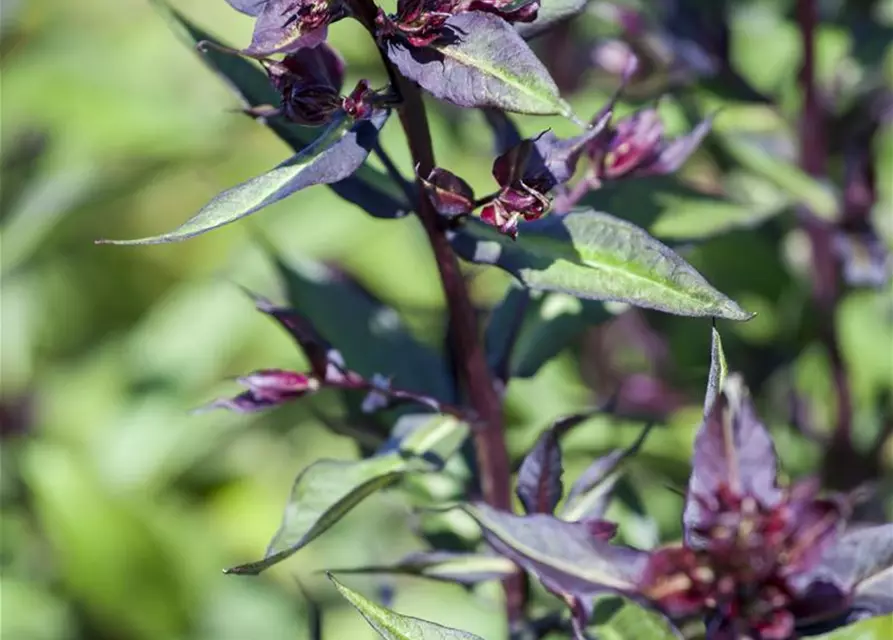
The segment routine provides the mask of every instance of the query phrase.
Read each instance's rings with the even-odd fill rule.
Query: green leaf
[[[385,305],[345,274],[315,262],[290,258],[287,262],[277,257],[276,265],[287,294],[289,305],[309,320],[324,338],[339,350],[350,368],[367,377],[377,373],[392,377],[394,387],[422,393],[444,402],[455,402],[455,392],[446,364],[440,355],[416,341],[406,328],[395,310]]]
[[[598,622],[594,627],[597,637],[603,640],[675,640],[684,637],[666,618],[655,611],[643,607],[631,601],[624,599],[620,599],[620,606],[607,616],[601,611],[602,607],[598,605],[594,613],[594,617]]]
[[[893,615],[884,615],[867,619],[851,625],[837,629],[830,633],[814,637],[814,640],[889,640],[893,635]]]
[[[518,572],[517,566],[506,558],[496,555],[492,555],[442,551],[414,552],[393,563],[353,568],[332,570],[340,574],[370,574],[374,573],[417,576],[442,581],[453,582],[470,585],[485,581],[502,579]]]
[[[387,55],[402,74],[436,97],[466,108],[492,107],[519,113],[539,115],[562,115],[574,119],[572,109],[560,96],[558,88],[545,67],[512,26],[495,15],[473,11],[451,16],[444,26],[454,37],[440,39],[427,47],[417,48],[398,37],[386,40]]]
[[[321,460],[311,465],[298,475],[294,483],[279,530],[271,542],[262,560],[227,569],[224,573],[255,575],[291,556],[325,531],[368,496],[393,484],[401,475],[412,468],[412,462],[396,453],[368,458],[359,462],[331,460]]]
[[[631,548],[609,543],[594,536],[586,523],[567,522],[546,514],[519,516],[494,509],[484,504],[464,505],[460,508],[478,522],[487,541],[498,552],[561,591],[582,596],[606,591],[629,592],[634,590],[646,559],[646,553]]]
[[[832,188],[805,173],[791,161],[777,156],[741,136],[728,134],[720,136],[725,150],[743,167],[785,192],[798,203],[805,205],[818,216],[827,220],[836,220],[839,208],[837,197]]]
[[[469,431],[468,424],[451,415],[438,414],[407,415],[399,419],[394,429],[395,435],[398,439],[398,450],[404,455],[409,455],[428,460],[433,460],[439,466],[457,452],[468,437]]]
[[[654,239],[639,227],[609,215],[584,209],[524,224],[518,239],[514,241],[474,219],[451,235],[452,244],[460,256],[474,263],[495,265],[511,273],[531,289],[562,292],[586,299],[612,300],[686,316],[709,316],[742,321],[754,316],[714,288],[690,265],[668,247]]]
[[[270,171],[219,194],[189,220],[172,232],[140,239],[122,241],[102,240],[103,244],[130,245],[171,243],[188,239],[243,218],[310,186],[337,182],[348,177],[365,161],[378,134],[387,119],[388,111],[382,111],[365,120],[355,122],[345,114],[334,120],[321,136],[302,151]]]
[[[478,636],[466,632],[442,626],[435,623],[399,614],[391,610],[374,603],[337,581],[330,573],[329,578],[338,590],[360,613],[374,630],[383,638],[387,640],[484,640]]]
[[[711,360],[708,378],[707,389],[705,397],[704,412],[705,417],[709,413],[712,408],[718,394],[724,385],[728,369],[727,364],[722,345],[721,336],[714,326],[711,333]]]
[[[279,104],[280,97],[271,85],[267,76],[259,67],[240,56],[220,51],[232,48],[197,26],[163,0],[151,0],[178,36],[191,48],[196,49],[198,43],[207,42],[217,46],[204,47],[200,54],[201,60],[230,87],[246,108]],[[327,185],[339,196],[379,218],[397,218],[406,215],[411,207],[405,200],[401,187],[387,174],[381,172],[364,163],[349,178]],[[316,128],[300,126],[281,118],[270,118],[262,122],[296,152],[300,152],[318,137],[319,132]]]

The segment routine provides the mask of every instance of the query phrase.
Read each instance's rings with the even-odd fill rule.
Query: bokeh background
[[[336,265],[393,308],[421,340],[440,348],[443,328],[442,297],[425,238],[415,220],[376,221],[322,187],[311,188],[249,219],[179,245],[128,248],[93,245],[94,239],[143,237],[174,228],[218,192],[283,161],[290,151],[264,127],[235,112],[239,102],[178,38],[147,0],[6,0],[2,7],[2,279],[0,283],[2,463],[1,598],[4,639],[198,640],[307,638],[307,608],[297,580],[325,607],[325,638],[373,638],[359,617],[343,605],[317,569],[389,561],[422,544],[410,534],[408,502],[397,492],[374,496],[297,556],[259,578],[223,577],[221,568],[259,557],[275,529],[294,475],[317,458],[357,456],[355,443],[332,432],[320,417],[337,411],[337,397],[324,397],[248,418],[220,412],[192,415],[189,410],[236,389],[230,378],[256,368],[303,366],[287,335],[256,312],[237,285],[284,300],[269,254],[273,247],[285,260],[322,260]],[[795,428],[795,414],[821,435],[833,424],[834,398],[828,354],[816,336],[805,241],[792,223],[789,194],[756,169],[741,170],[734,206],[717,207],[690,194],[639,184],[597,202],[616,215],[646,221],[657,235],[675,242],[717,287],[760,315],[750,323],[721,325],[730,364],[751,379],[790,476],[819,470],[823,448]],[[632,542],[647,544],[677,536],[680,499],[709,360],[709,322],[610,309],[584,330],[553,327],[570,346],[531,378],[512,381],[506,401],[510,448],[519,457],[551,419],[599,403],[623,381],[638,381],[631,399],[662,418],[633,467],[640,491],[636,500],[621,500],[614,510]],[[731,43],[735,64],[749,83],[779,101],[780,113],[715,91],[697,90],[660,106],[671,132],[691,127],[690,110],[725,106],[717,131],[752,133],[788,142],[799,99],[795,84],[800,44],[788,1],[736,2]],[[877,288],[848,288],[834,318],[855,396],[854,433],[857,447],[871,447],[893,412],[893,302],[889,283]],[[819,69],[823,83],[851,88],[868,76],[890,82],[893,3],[821,3],[832,20],[821,27]],[[503,634],[497,586],[486,584],[470,594],[458,587],[415,580],[356,577],[349,584],[370,595],[389,591],[396,609],[495,638]],[[589,58],[600,23],[593,18],[541,46],[579,114],[594,113],[616,83]],[[430,105],[439,162],[487,192],[492,154],[489,133],[478,114]],[[593,419],[566,442],[570,477],[597,454],[632,441],[642,420]],[[231,43],[247,44],[253,24],[219,0],[175,0],[177,9]],[[333,28],[331,39],[348,61],[348,87],[361,76],[384,84],[375,49],[358,26],[344,21]],[[887,129],[873,139],[880,197],[872,217],[887,247],[893,238],[893,137]],[[501,275],[470,267],[471,288],[482,313],[498,300],[508,281]],[[395,118],[384,131],[385,146],[408,174],[411,165]],[[708,190],[721,182],[709,159],[695,157],[685,173]],[[518,118],[526,135],[551,127],[560,134],[573,132],[573,125],[553,119]],[[881,508],[889,510],[889,442],[879,472]],[[701,243],[681,243],[707,226],[719,231]],[[768,155],[783,160],[792,151],[780,143]]]

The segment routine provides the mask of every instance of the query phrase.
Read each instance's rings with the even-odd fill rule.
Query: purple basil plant
[[[414,532],[428,548],[376,566],[339,567],[328,577],[384,639],[478,639],[477,635],[396,613],[346,587],[338,576],[359,573],[412,575],[473,587],[485,581],[501,581],[507,633],[512,639],[621,637],[780,640],[824,633],[826,638],[893,638],[893,525],[860,517],[867,481],[876,480],[882,434],[869,454],[857,450],[852,437],[853,397],[833,324],[842,286],[884,286],[891,264],[871,219],[879,185],[871,144],[891,116],[891,93],[879,87],[861,88],[851,96],[820,95],[814,65],[818,2],[797,0],[795,18],[803,43],[798,174],[761,171],[787,188],[791,223],[807,238],[817,332],[830,357],[838,415],[834,431],[822,441],[826,467],[817,476],[793,480],[781,476],[775,446],[741,374],[728,374],[716,321],[745,322],[755,316],[718,289],[688,259],[690,246],[659,241],[634,207],[614,206],[617,190],[642,195],[662,184],[726,206],[734,188],[711,174],[755,168],[753,148],[715,134],[713,125],[724,113],[693,98],[698,88],[750,105],[773,102],[736,72],[730,50],[729,3],[662,2],[656,15],[627,4],[578,0],[400,0],[390,9],[368,0],[227,0],[233,8],[255,20],[252,41],[242,50],[220,42],[163,2],[158,6],[240,99],[243,113],[267,127],[294,151],[268,172],[225,190],[174,231],[136,240],[103,240],[112,245],[180,242],[238,220],[316,185],[326,185],[347,202],[381,221],[415,215],[436,261],[446,301],[445,349],[422,344],[381,301],[336,267],[317,264],[314,278],[276,258],[291,300],[282,306],[250,293],[256,307],[289,333],[307,364],[297,370],[261,369],[236,378],[244,391],[206,406],[249,414],[328,394],[339,397],[361,454],[359,460],[320,460],[297,475],[282,523],[262,559],[229,568],[227,574],[255,575],[301,551],[368,495],[413,480],[437,477],[459,484],[450,501],[435,500],[413,515]],[[634,545],[636,524],[648,519],[631,469],[661,475],[639,459],[655,430],[669,430],[669,413],[691,399],[669,381],[666,344],[659,331],[643,328],[641,309],[715,326],[702,422],[695,435],[678,540]],[[554,422],[519,461],[511,457],[504,405],[512,378],[530,378],[589,327],[600,323],[632,333],[654,364],[653,371],[621,378],[614,398]],[[493,136],[490,186],[476,196],[470,168],[437,164],[424,95],[479,114]],[[569,438],[583,438],[586,424],[630,421],[629,406],[651,408],[654,417],[627,448],[601,450],[565,492],[562,447]],[[594,67],[609,71],[608,96],[588,114],[562,93],[551,71],[564,64],[553,52],[581,46]],[[343,19],[361,24],[381,61],[380,85],[367,78],[345,88],[346,63],[327,37]],[[482,315],[473,303],[462,266],[501,270],[513,281],[501,302]],[[413,165],[401,168],[389,155],[381,131],[393,114],[399,122]],[[432,512],[479,525],[476,539],[429,528]],[[826,197],[830,158],[842,155],[842,197]],[[688,117],[687,133],[673,134],[664,119],[668,102]],[[582,19],[595,19],[611,36],[583,37],[571,27]],[[524,135],[512,114],[552,118]],[[643,81],[656,74],[666,95],[641,96]],[[695,155],[706,170],[686,181],[678,175]],[[610,516],[618,502],[638,510],[638,521]],[[576,62],[565,69],[578,86],[590,67]],[[827,473],[836,455],[848,469],[844,477]],[[674,500],[669,481],[648,488]],[[444,470],[457,463],[470,472],[460,479]],[[555,304],[570,301],[575,312],[555,313]],[[841,141],[831,134],[853,130]]]

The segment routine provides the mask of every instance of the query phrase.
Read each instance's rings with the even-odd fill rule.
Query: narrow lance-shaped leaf
[[[562,457],[556,429],[550,428],[541,434],[534,446],[524,459],[518,472],[517,494],[528,514],[537,513],[552,513],[562,496],[563,490],[562,479]]]
[[[557,590],[582,596],[606,591],[632,592],[645,563],[647,554],[631,548],[612,544],[597,537],[585,523],[567,522],[546,514],[519,516],[496,510],[484,504],[464,505],[462,509],[478,522],[488,543],[499,553],[509,558]]]
[[[450,628],[431,622],[397,613],[370,601],[358,593],[346,587],[329,574],[329,578],[341,594],[366,620],[373,629],[385,640],[482,640],[479,636],[466,632]]]
[[[587,467],[573,484],[559,516],[563,519],[570,521],[576,521],[602,518],[607,508],[613,490],[622,473],[621,465],[626,460],[638,452],[654,425],[648,424],[633,443],[625,449],[619,449],[597,459]]]
[[[451,17],[444,23],[449,35],[424,48],[414,47],[398,37],[386,40],[387,55],[403,75],[415,82],[434,96],[462,107],[492,107],[520,113],[546,115],[558,114],[573,118],[570,106],[561,98],[557,87],[546,69],[529,47],[510,25],[496,15],[469,11]]]
[[[740,375],[728,375],[722,390],[702,424],[695,438],[693,459],[683,519],[687,542],[690,546],[697,547],[699,542],[694,531],[710,520],[709,508],[722,490],[741,497],[752,496],[765,505],[777,504],[779,493],[776,482],[777,474],[777,460],[773,443],[769,434],[757,417],[746,387]]]
[[[269,172],[222,192],[201,209],[195,216],[172,232],[151,237],[122,241],[100,241],[104,243],[124,245],[143,244],[156,244],[182,241],[235,221],[283,199],[302,189],[315,185],[337,182],[349,176],[365,161],[380,130],[388,116],[388,111],[379,111],[368,120],[354,122],[344,114],[333,122],[320,138],[301,152]]]
[[[507,558],[497,555],[478,554],[442,551],[429,551],[412,553],[391,564],[375,565],[345,569],[334,569],[333,573],[346,574],[371,574],[375,573],[417,576],[437,580],[470,585],[492,580],[501,580],[518,572],[517,566]]]
[[[369,458],[358,462],[330,460],[321,460],[306,468],[295,480],[280,527],[270,544],[262,560],[227,569],[225,573],[254,575],[286,559],[308,544],[339,520],[355,506],[371,494],[392,484],[405,472],[410,469],[410,462],[397,454]]]
[[[668,247],[653,238],[637,226],[604,213],[585,210],[526,223],[519,239],[515,241],[474,220],[450,234],[452,244],[461,257],[474,263],[495,265],[514,275],[529,288],[567,293],[585,299],[612,300],[686,316],[711,316],[742,321],[753,317],[736,303],[718,291],[690,265]]]
[[[851,594],[853,608],[859,612],[867,612],[873,615],[893,614],[893,524],[861,527],[845,533],[837,543],[823,555],[820,573],[829,578],[844,591]]]
[[[239,56],[228,53],[232,48],[197,26],[171,7],[165,0],[152,0],[155,5],[181,39],[193,49],[201,49],[200,57],[205,64],[226,82],[246,108],[279,104],[280,96],[273,88],[267,75],[257,66]],[[397,218],[405,216],[411,207],[405,200],[401,187],[389,176],[373,168],[367,164],[363,164],[351,175],[343,180],[327,185],[340,197],[363,209],[371,215],[380,218]],[[296,152],[300,152],[318,137],[318,129],[300,126],[281,118],[269,118],[262,122]],[[257,0],[255,9],[251,0],[245,0],[237,8],[256,16],[267,0]],[[213,46],[198,47],[199,43],[209,43]]]
[[[727,372],[727,365],[722,345],[721,336],[714,326],[711,333],[711,358],[704,408],[704,414],[706,417],[715,403],[717,396],[724,385]]]

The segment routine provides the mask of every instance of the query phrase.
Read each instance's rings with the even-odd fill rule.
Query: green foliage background
[[[376,221],[318,186],[248,219],[182,245],[126,248],[93,246],[93,239],[141,237],[174,228],[218,192],[277,164],[289,152],[269,131],[236,113],[237,102],[144,0],[4,2],[2,17],[2,361],[2,629],[4,637],[25,639],[194,640],[306,638],[306,610],[295,576],[326,606],[325,638],[373,637],[317,569],[390,561],[421,544],[410,535],[408,502],[398,494],[376,495],[291,560],[258,578],[223,577],[221,568],[259,557],[274,530],[294,475],[319,457],[356,457],[352,441],[332,434],[302,402],[251,419],[223,413],[189,415],[188,410],[235,388],[226,378],[257,368],[301,366],[301,357],[284,334],[254,310],[235,283],[283,300],[263,243],[270,243],[287,259],[312,258],[335,262],[397,310],[420,337],[439,347],[443,300],[425,238],[415,220]],[[813,337],[805,310],[809,287],[801,237],[775,219],[768,225],[717,236],[687,254],[713,284],[761,316],[748,324],[721,326],[731,368],[759,369],[777,349],[798,353],[791,373],[822,428],[834,413],[827,355]],[[683,487],[709,359],[709,321],[649,316],[669,335],[678,384],[688,392],[689,407],[651,436],[634,468],[646,509],[659,523],[654,531],[625,503],[615,508],[630,541],[643,544],[677,535],[681,502],[656,471]],[[835,320],[854,385],[858,442],[871,442],[893,389],[893,303],[889,289],[848,293]],[[594,402],[579,341],[532,379],[512,382],[506,406],[512,452],[519,457],[549,421]],[[494,638],[503,634],[497,586],[484,585],[471,596],[458,587],[413,580],[351,577],[349,584],[370,594],[380,585],[397,587],[394,609]],[[781,14],[786,2],[753,2],[754,17],[736,24],[735,57],[758,88],[778,88],[784,105],[795,107],[796,32]],[[479,115],[437,106],[432,113],[438,160],[484,192],[490,188],[491,141]],[[768,377],[760,396],[790,474],[808,473],[819,461],[819,450],[786,425],[781,374]],[[596,454],[635,439],[634,427],[595,419],[567,439],[570,478]],[[181,0],[175,5],[200,24],[232,43],[247,43],[252,23],[219,0]],[[375,49],[356,24],[342,22],[332,29],[332,40],[349,62],[348,86],[362,76],[384,84]],[[850,45],[845,30],[827,25],[820,33],[824,78]],[[484,309],[498,300],[507,280],[498,274],[472,269],[474,298]],[[766,112],[729,106],[717,129],[760,130]],[[877,221],[888,242],[893,236],[893,181],[882,181]],[[570,98],[579,114],[594,113],[611,87],[603,82]],[[384,131],[385,145],[402,167],[411,167],[395,118]],[[893,135],[887,130],[876,144],[880,175],[893,175]],[[685,200],[661,203],[678,213],[677,224],[711,224],[684,215],[713,213]],[[519,118],[525,134],[551,126],[561,135],[573,129],[558,119]],[[688,126],[672,100],[663,109],[671,130]],[[616,216],[640,215],[618,197]],[[332,410],[336,399],[323,397],[312,409]],[[893,57],[880,53],[890,80]]]

